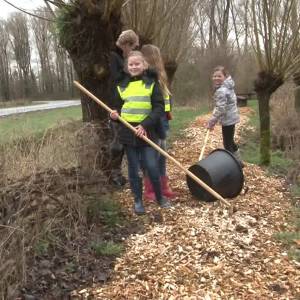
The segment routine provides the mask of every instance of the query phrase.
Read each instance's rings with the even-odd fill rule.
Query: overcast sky
[[[46,3],[42,0],[7,0],[12,4],[25,10],[27,10],[31,12],[35,9],[40,6],[44,6],[45,4]],[[12,12],[14,12],[19,11],[2,0],[0,0],[0,18],[7,18],[8,15]]]

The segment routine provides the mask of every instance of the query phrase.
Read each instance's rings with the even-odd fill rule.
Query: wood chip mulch
[[[160,210],[156,204],[146,204],[147,214],[144,218],[149,220],[145,233],[132,235],[126,241],[126,252],[117,260],[112,278],[106,285],[89,287],[77,291],[76,294],[85,299],[183,299],[300,299],[300,264],[290,259],[284,247],[272,236],[277,232],[285,230],[288,226],[287,220],[292,206],[290,197],[283,179],[269,176],[258,165],[246,164],[244,171],[248,193],[242,192],[237,198],[229,200],[235,207],[235,212],[231,215],[228,209],[218,202],[207,203],[194,199],[187,188],[185,174],[170,162],[167,167],[172,187],[179,194],[170,210]],[[202,116],[197,118],[185,132],[184,137],[174,143],[170,153],[187,168],[197,162],[205,136],[204,123],[209,116]],[[217,127],[211,134],[206,150],[206,155],[213,149],[222,147],[221,128]],[[120,193],[121,201],[133,218],[137,218],[132,213],[132,197],[129,189]],[[250,108],[241,109],[241,121],[239,128],[246,127]]]

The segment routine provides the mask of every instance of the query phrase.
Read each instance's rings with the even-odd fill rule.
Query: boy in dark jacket
[[[121,33],[116,42],[116,49],[113,51],[111,51],[110,58],[110,71],[111,81],[113,89],[114,89],[120,77],[124,76],[124,61],[127,57],[129,52],[139,46],[139,38],[133,30],[126,30]],[[111,145],[112,163],[112,172],[110,182],[116,186],[123,186],[126,182],[125,178],[122,174],[121,168],[124,151],[122,144],[120,144],[118,140],[119,130],[119,123],[115,122],[111,122],[110,125],[114,137]],[[114,90],[111,93],[113,99],[114,97]]]

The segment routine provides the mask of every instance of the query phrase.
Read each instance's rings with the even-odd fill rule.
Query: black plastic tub
[[[239,162],[230,152],[224,149],[214,149],[206,158],[191,166],[189,170],[210,187],[224,198],[233,198],[240,194],[244,184],[244,178],[243,171]],[[217,199],[203,188],[191,178],[187,175],[187,184],[191,194],[197,198],[197,199],[209,202],[217,200]]]

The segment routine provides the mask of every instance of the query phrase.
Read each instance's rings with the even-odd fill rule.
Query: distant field
[[[0,118],[0,143],[8,141],[15,138],[22,137],[35,134],[41,134],[47,129],[55,126],[62,122],[72,121],[81,119],[82,115],[80,105],[75,107],[61,108],[57,109],[37,112],[33,112],[22,114],[18,114],[13,116],[5,117]]]

